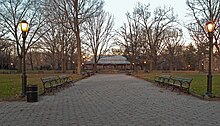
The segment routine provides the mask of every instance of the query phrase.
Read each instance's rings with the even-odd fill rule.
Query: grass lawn
[[[206,90],[207,84],[207,73],[201,73],[193,71],[194,72],[188,71],[186,71],[166,73],[159,72],[157,71],[158,72],[142,73],[144,72],[135,74],[134,75],[149,81],[153,82],[155,77],[164,74],[168,74],[172,76],[179,76],[193,78],[193,80],[191,84],[190,91],[202,96],[203,95],[205,94],[207,89]],[[212,92],[214,96],[220,97],[220,73],[214,73],[213,75],[212,84],[213,82],[212,89],[213,89]]]
[[[21,94],[21,86],[22,88],[21,79],[21,74],[0,74],[0,101],[3,100],[16,100]],[[27,73],[27,85],[33,84],[37,84],[38,86],[39,93],[40,95],[43,91],[42,83],[40,79],[40,78],[45,77],[56,75],[62,75],[62,73],[58,73],[50,72],[45,73],[45,72],[40,74],[32,72],[28,72],[30,73]],[[81,79],[81,76],[75,74],[67,73],[66,74],[66,75],[71,76],[75,79],[73,80],[77,80]]]
[[[163,73],[158,71],[156,72],[144,73],[142,72],[134,74],[134,76],[153,82],[155,77],[164,74],[168,74],[174,76],[178,76],[194,78],[191,84],[190,91],[202,96],[206,93],[207,81],[207,73],[192,72],[180,71],[182,72]],[[0,74],[0,101],[5,100],[16,100],[21,94],[21,86],[22,88],[21,81],[21,74]],[[37,84],[39,89],[39,94],[43,93],[42,83],[40,79],[40,78],[45,77],[56,75],[62,75],[62,73],[57,73],[53,71],[44,71],[43,73],[33,72],[28,72],[27,75],[27,84]],[[220,97],[220,73],[214,73],[213,76],[213,95],[219,97]],[[66,75],[71,76],[76,80],[78,80],[82,78],[81,76],[68,72],[70,73],[66,73]]]

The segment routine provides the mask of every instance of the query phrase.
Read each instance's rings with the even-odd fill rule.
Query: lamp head
[[[215,26],[214,22],[210,22],[212,21],[206,23],[206,31],[209,32],[213,32],[215,27]]]
[[[20,25],[20,28],[22,32],[27,32],[28,30],[28,23],[24,20],[22,20],[19,25]]]

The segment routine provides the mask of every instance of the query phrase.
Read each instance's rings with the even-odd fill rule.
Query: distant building
[[[98,62],[97,65],[97,70],[107,70],[112,71],[119,70],[123,71],[124,70],[128,70],[132,67],[130,67],[131,63],[128,61],[126,57],[119,55],[115,56],[116,55],[112,56],[102,56]],[[85,67],[88,69],[92,69],[94,64],[94,59],[92,59],[92,60],[85,63]]]

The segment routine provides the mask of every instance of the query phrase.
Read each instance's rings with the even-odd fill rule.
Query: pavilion
[[[108,70],[112,71],[113,69],[113,71],[117,70],[121,71],[128,70],[131,68],[131,64],[127,59],[126,57],[119,55],[109,55],[111,56],[107,55],[109,56],[102,56],[98,62],[97,65],[97,70]],[[88,69],[92,69],[92,68],[94,64],[94,59],[92,59],[92,60],[85,63],[85,64]]]

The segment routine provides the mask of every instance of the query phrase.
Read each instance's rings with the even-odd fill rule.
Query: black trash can
[[[36,85],[27,85],[26,89],[27,89],[26,95],[27,93],[27,102],[37,102],[38,100],[38,86]]]

